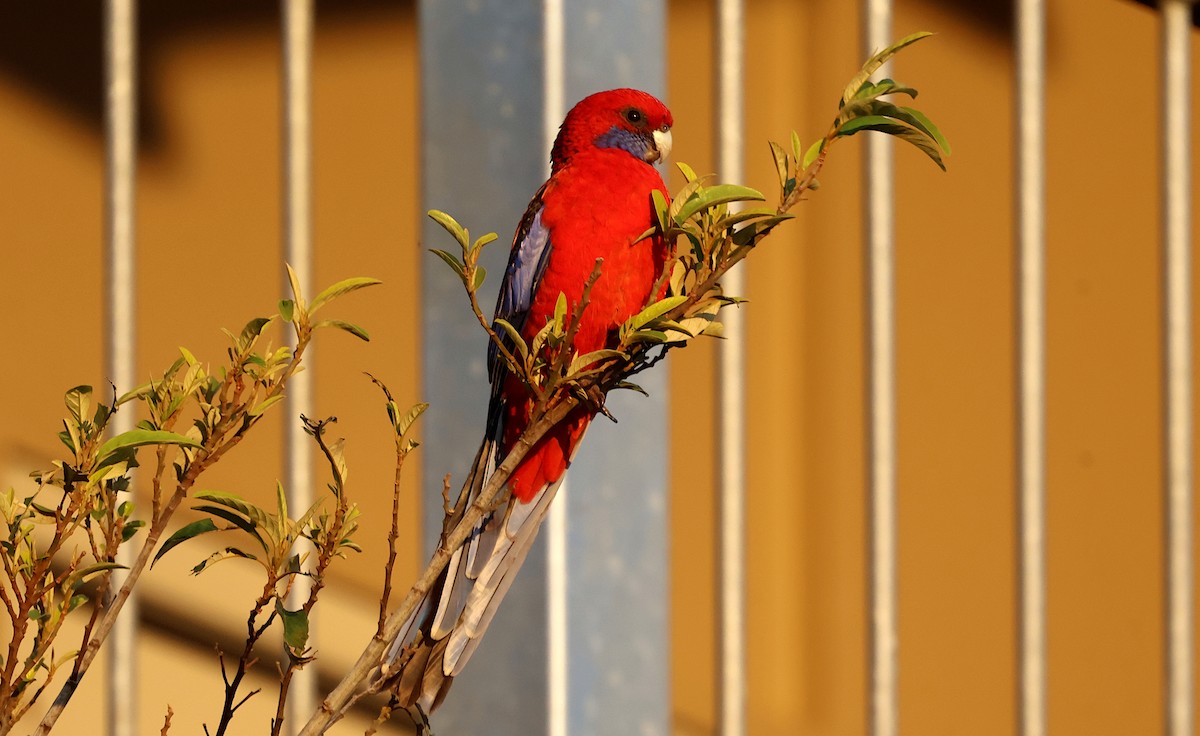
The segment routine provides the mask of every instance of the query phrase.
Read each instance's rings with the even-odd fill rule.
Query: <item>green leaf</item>
[[[454,237],[465,253],[469,247],[468,233],[453,217],[446,213],[438,210],[429,210],[427,215]]]
[[[413,405],[405,415],[397,421],[395,426],[397,434],[403,436],[408,432],[414,422],[429,408],[429,404],[424,402],[420,402]]]
[[[279,615],[284,627],[284,641],[294,654],[298,656],[305,650],[309,633],[309,621],[306,612],[302,609],[294,611],[287,610],[280,600],[276,597],[276,610]]]
[[[913,98],[917,97],[918,93],[915,89],[902,85],[889,78],[884,78],[873,84],[865,84],[856,95],[854,99],[863,99],[888,94],[905,94]]]
[[[802,151],[803,149],[800,138],[795,130],[791,131],[791,139],[792,153],[793,157],[796,161],[800,161],[802,158]]]
[[[197,441],[173,432],[157,430],[134,429],[111,438],[98,449],[98,458],[101,463],[108,456],[119,450],[147,445],[177,445],[197,448],[201,446]]]
[[[445,251],[437,249],[431,249],[429,250],[440,258],[450,266],[464,283],[466,282],[465,269],[464,264],[461,263],[458,258]]]
[[[197,575],[219,562],[231,558],[239,558],[257,561],[258,557],[233,547],[228,547],[223,550],[215,552],[195,566],[191,569],[192,575]]]
[[[638,243],[659,233],[660,231],[659,227],[655,226],[649,228],[641,233],[638,237],[633,240],[634,244]]]
[[[128,542],[137,532],[141,528],[145,526],[145,521],[141,520],[131,520],[126,522],[122,528],[122,542]]]
[[[481,266],[477,266],[475,270],[475,275],[473,283],[473,289],[477,291],[484,283],[486,276],[486,269]]]
[[[649,393],[639,385],[628,381],[620,381],[614,387],[614,389],[625,389],[634,391],[648,397]]]
[[[567,310],[567,300],[564,293],[560,292],[556,301],[553,319],[554,324],[560,327],[564,326]]]
[[[728,215],[720,220],[717,224],[719,229],[725,229],[749,220],[761,218],[778,216],[779,214],[776,209],[768,207],[761,207],[759,208],[748,208]]]
[[[691,182],[697,180],[697,176],[695,172],[688,164],[681,162],[676,162],[676,166],[684,177],[686,182]]]
[[[801,165],[803,169],[808,169],[818,157],[823,149],[825,141],[824,137],[816,141],[805,151]]]
[[[347,332],[364,341],[369,341],[369,334],[360,326],[341,320],[323,320],[312,327],[316,329],[328,327],[333,327]]]
[[[751,188],[738,185],[724,184],[707,188],[699,192],[697,196],[684,205],[676,218],[676,222],[682,223],[701,210],[720,204],[738,201],[764,201],[765,197],[759,192]]]
[[[628,320],[627,323],[629,329],[636,330],[673,309],[684,302],[688,297],[681,295],[666,298],[650,305],[633,317]]]
[[[677,220],[679,212],[688,201],[694,198],[703,185],[703,179],[697,179],[687,183],[673,198],[668,211],[668,214],[671,220]]]
[[[661,191],[655,189],[651,191],[651,195],[654,209],[660,231],[666,233],[669,229],[669,207],[666,197]]]
[[[512,342],[523,361],[527,361],[529,354],[529,349],[521,335],[511,323],[501,318],[495,318],[493,325],[498,326],[504,331]]]
[[[256,523],[227,508],[213,505],[200,505],[192,508],[196,511],[209,514],[230,522],[256,540],[266,553],[268,546],[258,531]]]
[[[246,412],[250,416],[258,416],[264,413],[269,408],[284,399],[284,394],[278,394],[272,396],[259,403]]]
[[[321,292],[314,298],[309,306],[309,314],[315,314],[320,307],[338,297],[357,290],[382,283],[380,280],[368,277],[353,277],[338,282],[330,286]]]
[[[90,577],[100,573],[118,569],[129,569],[126,565],[110,562],[105,562],[92,565],[76,571],[66,578],[63,584],[64,589],[73,589],[84,583]]]
[[[793,219],[794,215],[784,214],[754,220],[736,231],[733,236],[733,242],[739,246],[753,246],[773,228],[786,220]]]
[[[295,271],[290,264],[285,264],[290,286],[293,294],[293,299],[297,305],[303,305],[303,299],[300,287],[299,279]]]
[[[891,135],[911,143],[927,155],[944,171],[946,170],[939,148],[934,139],[917,129],[883,116],[867,115],[850,120],[838,128],[838,136],[849,136],[865,130],[880,132]]]
[[[586,368],[599,361],[609,358],[623,358],[627,357],[625,353],[619,350],[607,349],[593,351],[577,356],[572,362],[568,373],[575,373]]]
[[[161,545],[152,562],[151,567],[167,552],[183,542],[202,534],[219,530],[211,519],[201,519],[186,525],[175,532]]]
[[[475,241],[472,247],[472,254],[480,250],[484,247],[497,240],[499,236],[494,232],[486,234],[475,240]]]
[[[641,342],[646,342],[656,344],[664,343],[669,341],[669,337],[665,332],[656,330],[639,330],[629,334],[627,340],[632,343]]]
[[[77,425],[91,418],[91,401],[92,387],[88,385],[81,385],[73,388],[65,394],[65,402],[69,412]]]
[[[202,491],[193,496],[198,500],[207,501],[233,509],[247,517],[258,527],[272,529],[276,523],[275,519],[263,509],[242,499],[234,494],[221,491]]]
[[[293,321],[295,304],[292,300],[288,299],[278,301],[278,308],[280,316],[284,321],[289,323]]]
[[[250,345],[256,338],[260,336],[264,328],[272,319],[263,317],[251,319],[245,326],[241,332],[239,340],[239,348],[243,348]]]
[[[848,103],[852,100],[867,81],[869,77],[893,56],[904,48],[926,37],[934,35],[930,32],[918,32],[905,37],[873,55],[863,66],[859,72],[852,79],[843,92],[842,104]]]
[[[947,155],[951,155],[951,150],[950,145],[936,125],[923,113],[911,107],[900,107],[899,109],[905,113],[907,113],[907,117],[900,118],[930,136],[940,147]]]
[[[773,141],[768,141],[769,145],[775,164],[778,178],[781,189],[786,187],[786,183],[788,180],[788,159],[787,154],[781,146]]]

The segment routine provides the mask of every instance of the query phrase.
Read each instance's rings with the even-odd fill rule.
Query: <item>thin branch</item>
[[[378,670],[386,650],[399,634],[400,629],[422,600],[430,591],[454,552],[464,544],[478,524],[489,514],[494,506],[509,496],[508,478],[535,443],[580,404],[574,396],[563,395],[548,408],[542,418],[529,426],[471,506],[466,509],[461,519],[444,538],[424,571],[396,609],[389,614],[383,628],[369,642],[354,665],[337,686],[327,696],[301,732],[301,736],[317,736],[342,717],[359,687]]]

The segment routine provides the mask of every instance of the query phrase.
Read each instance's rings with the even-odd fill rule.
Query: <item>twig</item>
[[[168,703],[167,707],[167,711],[164,719],[164,723],[160,731],[160,736],[168,736],[169,731],[174,713],[172,708]]]
[[[117,618],[148,563],[173,514],[195,483],[200,474],[241,442],[247,432],[262,416],[246,416],[244,410],[231,412],[214,429],[205,448],[200,449],[158,515],[152,521],[145,540],[127,574],[125,582],[105,608],[103,616],[97,625],[92,637],[80,651],[72,672],[34,732],[35,736],[46,736],[63,712],[114,626]],[[299,331],[297,345],[286,368],[267,393],[267,398],[281,393],[288,380],[299,366],[312,333]],[[237,369],[238,360],[225,381],[225,385],[240,375]],[[231,407],[223,406],[222,411]]]
[[[316,736],[342,717],[360,685],[368,679],[381,663],[385,651],[397,637],[401,628],[422,600],[430,591],[454,552],[461,547],[497,502],[502,502],[510,493],[507,482],[513,471],[538,441],[580,404],[574,396],[563,395],[548,408],[542,418],[528,427],[477,498],[465,511],[461,519],[444,538],[424,571],[396,609],[388,615],[383,630],[376,633],[338,685],[329,693],[301,732],[301,736]]]

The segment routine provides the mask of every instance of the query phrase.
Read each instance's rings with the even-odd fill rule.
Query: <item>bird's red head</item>
[[[551,155],[552,169],[557,170],[581,152],[596,149],[618,149],[649,163],[660,160],[669,154],[673,121],[671,113],[661,101],[651,95],[635,89],[614,89],[590,95],[575,105],[566,116],[554,144]]]

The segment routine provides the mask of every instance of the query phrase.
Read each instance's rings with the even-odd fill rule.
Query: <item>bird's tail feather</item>
[[[488,515],[474,531],[466,544],[454,553],[444,572],[406,623],[388,655],[388,661],[399,666],[396,692],[402,706],[420,705],[427,713],[441,704],[454,677],[462,671],[486,631],[534,541],[551,502],[561,484],[561,478],[540,490],[529,503],[519,503],[514,497],[502,508]],[[465,509],[477,499],[496,469],[498,447],[494,438],[488,437],[481,446],[459,499]]]

